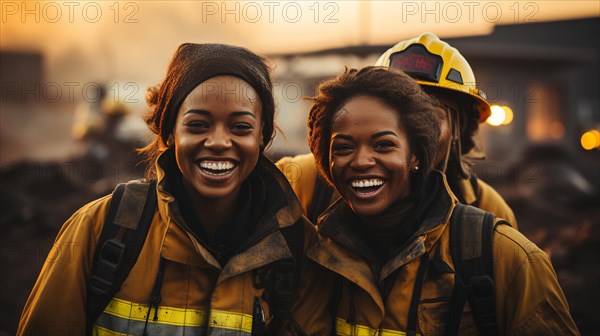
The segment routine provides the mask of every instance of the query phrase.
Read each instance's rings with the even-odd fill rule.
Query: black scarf
[[[364,242],[369,246],[370,250],[368,253],[379,261],[381,265],[399,253],[417,232],[427,213],[437,196],[442,186],[442,178],[437,174],[430,174],[425,186],[419,194],[398,200],[382,213],[376,216],[362,217],[354,214],[359,220],[350,221],[353,230],[357,235],[357,237],[363,237]]]
[[[183,177],[177,167],[173,167],[167,175],[169,184],[172,188],[172,192],[179,206],[181,216],[196,239],[214,255],[221,265],[225,265],[232,256],[241,252],[244,243],[254,232],[266,205],[266,188],[262,177],[255,170],[242,184],[238,201],[235,212],[231,218],[219,226],[212,235],[201,221],[203,220],[196,215],[193,204],[183,187]]]

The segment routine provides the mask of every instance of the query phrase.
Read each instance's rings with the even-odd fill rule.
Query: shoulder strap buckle
[[[277,293],[279,297],[278,299],[286,306],[291,306],[295,293],[296,261],[290,258],[291,259],[283,259],[275,262],[274,283],[274,289]]]
[[[114,275],[121,264],[126,246],[120,241],[114,238],[106,241],[103,245],[100,252],[98,261],[96,265],[96,271],[90,281],[90,288],[96,295],[103,295],[107,294],[113,285]]]
[[[136,262],[148,234],[157,204],[156,181],[141,179],[118,185],[114,190],[94,255],[94,264],[92,270],[92,275],[88,283],[88,289],[86,306],[86,334],[91,335],[94,324],[112,298],[118,291]]]
[[[486,331],[486,335],[496,334],[491,331],[493,330],[497,330],[497,326],[495,306],[495,293],[493,279],[488,275],[480,275],[471,277],[471,302],[476,323],[478,324],[481,329]]]

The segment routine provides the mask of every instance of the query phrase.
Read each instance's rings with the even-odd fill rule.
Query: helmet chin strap
[[[451,154],[455,157],[457,164],[458,164],[459,174],[464,178],[468,177],[469,174],[465,171],[465,167],[462,162],[462,158],[461,153],[462,151],[460,138],[460,114],[458,111],[454,111],[452,108],[446,107],[447,118],[449,126],[451,130],[451,141],[447,144],[446,152],[441,169],[442,173],[446,173]],[[454,151],[452,150],[454,147]]]
[[[453,121],[453,114],[451,110],[446,106],[444,106],[444,109],[446,114],[446,118],[448,125],[448,126],[451,130],[451,138],[449,142],[447,144],[445,151],[446,152],[444,156],[443,163],[440,169],[443,173],[446,173],[447,168],[449,160],[451,150],[454,142],[456,141],[455,136],[455,128],[456,128]]]

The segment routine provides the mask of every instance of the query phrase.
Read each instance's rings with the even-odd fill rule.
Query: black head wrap
[[[262,106],[263,137],[265,144],[269,143],[273,136],[274,102],[268,64],[263,58],[244,48],[221,44],[197,44],[187,43],[180,46],[173,57],[167,71],[166,77],[159,89],[152,102],[155,106],[154,117],[150,125],[165,144],[170,134],[172,133],[179,108],[186,97],[196,86],[211,78],[222,75],[229,75],[241,78],[254,88],[261,100]]]

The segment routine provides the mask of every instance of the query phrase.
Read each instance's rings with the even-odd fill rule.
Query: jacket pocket
[[[418,323],[421,334],[426,336],[433,335],[444,335],[447,323],[448,311],[450,304],[450,298],[437,298],[435,299],[430,299],[422,300],[419,306]],[[466,303],[461,319],[459,331],[459,335],[479,335],[470,308]]]
[[[548,302],[544,301],[533,313],[533,314],[517,327],[514,331],[509,334],[513,335],[573,335],[573,331],[566,326],[563,318]]]

